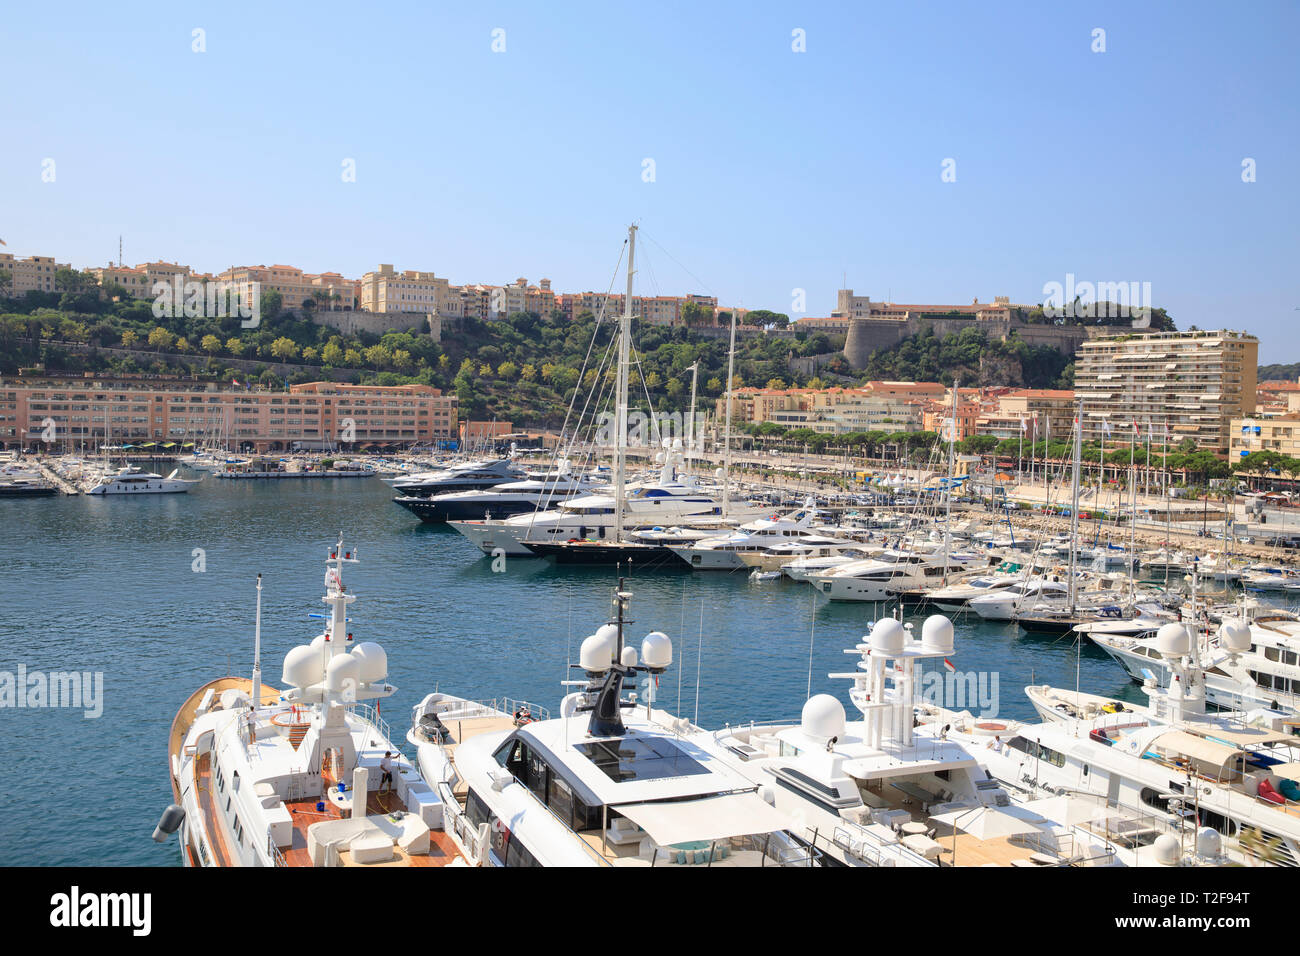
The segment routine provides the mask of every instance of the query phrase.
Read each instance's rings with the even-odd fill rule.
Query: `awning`
[[[648,832],[655,842],[662,846],[698,841],[710,841],[754,834],[764,834],[785,829],[792,822],[753,793],[739,793],[679,801],[657,802],[621,805],[613,808]]]
[[[1158,748],[1167,752],[1187,757],[1212,767],[1221,768],[1242,755],[1237,748],[1208,740],[1182,731],[1174,731],[1157,737],[1151,744],[1151,748]]]
[[[1205,729],[1206,736],[1240,747],[1259,746],[1276,743],[1283,743],[1300,747],[1300,739],[1293,735],[1256,727],[1244,727],[1237,729],[1214,727]]]

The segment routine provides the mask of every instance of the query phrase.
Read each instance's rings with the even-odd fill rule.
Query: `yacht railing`
[[[268,854],[274,867],[287,867],[288,864],[283,855],[275,843],[272,835],[268,828],[267,839],[267,846]]]

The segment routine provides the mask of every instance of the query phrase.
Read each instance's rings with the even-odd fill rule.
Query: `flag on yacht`
[[[949,672],[955,672],[956,668],[949,659],[945,658],[944,657],[943,662],[944,668]]]

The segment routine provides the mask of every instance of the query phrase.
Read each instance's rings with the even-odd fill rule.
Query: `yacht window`
[[[535,753],[528,750],[525,744],[526,764],[523,781],[528,788],[539,800],[546,801],[548,768],[546,762]]]
[[[1280,649],[1274,646],[1266,646],[1264,654],[1266,660],[1274,662],[1280,662]]]
[[[509,840],[506,850],[505,863],[506,867],[537,867],[541,865],[537,860],[522,844],[516,837]]]
[[[490,810],[483,799],[475,792],[471,790],[467,795],[466,810],[466,815],[471,825],[476,828],[483,823],[491,822],[492,815]]]
[[[1295,666],[1297,663],[1297,654],[1293,651],[1288,650],[1283,652],[1283,663],[1288,666]]]
[[[1141,789],[1140,798],[1143,803],[1159,810],[1166,812],[1168,811],[1168,798],[1161,795],[1156,791],[1150,788],[1145,787]]]
[[[566,824],[570,824],[573,814],[574,800],[572,790],[558,775],[552,774],[549,783],[547,802],[553,812]]]
[[[632,780],[652,780],[709,773],[707,769],[668,740],[652,737],[629,736],[617,740],[601,741],[575,745],[575,749],[588,758],[611,779],[617,782]]]

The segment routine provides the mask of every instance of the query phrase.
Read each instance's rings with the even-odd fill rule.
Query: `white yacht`
[[[883,546],[876,546],[854,543],[855,544],[834,554],[819,556],[803,554],[794,558],[787,563],[781,565],[781,571],[784,576],[796,581],[807,581],[811,575],[840,567],[855,561],[861,561],[877,556],[885,550]]]
[[[955,652],[951,621],[937,614],[925,620],[920,640],[913,640],[899,620],[877,620],[868,638],[845,653],[859,657],[856,670],[829,676],[853,681],[850,699],[863,718],[847,722],[844,707],[833,697],[822,693],[807,700],[798,724],[750,724],[718,731],[712,736],[739,757],[743,771],[773,795],[773,806],[800,822],[802,836],[837,862],[851,866],[1104,866],[1129,861],[1117,847],[1077,826],[1058,809],[1015,805],[1010,794],[981,767],[986,742],[971,746],[919,729],[914,715],[922,697],[924,662],[940,663]]]
[[[804,545],[809,547],[850,546],[855,542],[841,541],[813,530],[813,522],[816,518],[815,503],[810,497],[801,508],[784,515],[761,518],[742,524],[733,532],[707,537],[696,542],[670,546],[670,550],[694,570],[738,570],[749,566],[769,570],[778,569],[743,561],[744,555],[769,555],[776,546]],[[790,561],[799,554],[777,554]]]
[[[1025,580],[1024,574],[1019,572],[999,573],[995,571],[990,573],[981,573],[948,586],[929,591],[926,596],[926,602],[946,612],[955,613],[965,611],[972,600],[1023,584]]]
[[[411,511],[427,523],[441,523],[454,520],[479,519],[500,519],[549,507],[577,496],[603,491],[607,483],[571,471],[567,462],[561,462],[554,472],[531,473],[522,481],[509,481],[486,488],[429,495],[400,495],[394,498],[395,502]]]
[[[1150,842],[1158,857],[1170,850],[1169,840],[1158,831],[1169,826],[1186,835],[1200,857],[1265,864],[1300,866],[1300,737],[1284,732],[1286,721],[1278,716],[1263,725],[1246,722],[1236,715],[1212,716],[1206,713],[1203,673],[1190,625],[1170,621],[1161,628],[1155,640],[1156,649],[1175,676],[1166,689],[1149,679],[1143,686],[1151,701],[1146,708],[1107,709],[1085,699],[1073,713],[1041,724],[1017,726],[987,762],[988,769],[1007,786],[1031,793],[1082,793],[1104,798],[1108,806],[1148,815],[1147,825],[1125,827],[1127,837],[1136,845]],[[1220,644],[1232,653],[1246,653],[1251,633],[1239,623],[1225,623],[1219,630]],[[1058,701],[1071,695],[1040,687],[1039,697]],[[952,733],[962,740],[970,729],[958,724]],[[1178,836],[1170,835],[1176,852]]]
[[[390,481],[391,487],[401,496],[429,496],[447,493],[485,489],[524,478],[524,474],[510,456],[496,459],[482,459],[459,462],[439,470],[401,476]]]
[[[154,473],[144,472],[140,467],[127,465],[120,468],[115,473],[103,475],[86,493],[92,495],[142,494],[187,493],[191,484],[197,484],[198,480],[190,480],[177,477],[180,469],[175,469],[166,477]]]
[[[1249,648],[1238,650],[1223,647],[1222,637],[1205,635],[1200,649],[1205,662],[1202,675],[1207,703],[1224,710],[1239,711],[1262,710],[1292,714],[1300,712],[1300,623],[1289,613],[1279,612],[1273,615],[1257,613],[1253,620],[1231,622],[1249,628]],[[1093,641],[1121,665],[1131,678],[1140,683],[1153,679],[1161,688],[1169,686],[1176,672],[1159,650],[1153,629],[1139,634],[1092,634]]]
[[[447,523],[488,555],[500,548],[508,556],[528,556],[534,554],[523,542],[564,542],[572,540],[607,540],[615,532],[615,494],[603,492],[576,496],[548,510],[515,515],[506,519],[451,521]],[[681,525],[727,527],[720,490],[692,476],[677,477],[673,457],[668,457],[657,481],[632,483],[628,487],[624,508],[624,527],[626,531],[661,526]],[[733,502],[729,510],[733,517],[743,519],[753,518],[757,509],[750,504]]]
[[[946,555],[941,551],[927,551],[887,549],[875,558],[849,563],[807,576],[808,582],[822,594],[834,601],[880,602],[893,599],[900,591],[940,584],[945,574],[952,575],[988,564],[989,556],[981,553],[953,551]]]
[[[1013,621],[1019,609],[1026,609],[1047,602],[1058,603],[1063,606],[1068,597],[1069,589],[1065,582],[1041,577],[1031,577],[1006,587],[970,598],[964,606],[984,620],[1003,621]]]
[[[330,612],[325,630],[309,643],[295,646],[283,658],[282,691],[261,682],[260,575],[252,678],[224,677],[201,686],[186,701],[173,719],[168,744],[170,778],[175,802],[164,813],[153,838],[163,843],[178,828],[186,866],[426,866],[447,864],[460,858],[456,844],[442,832],[442,810],[436,796],[392,739],[376,705],[397,691],[387,680],[387,655],[376,642],[354,642],[346,611],[355,598],[342,584],[343,565],[357,562],[341,541],[329,552],[323,600]]]
[[[556,719],[530,704],[510,702],[479,704],[439,694],[428,695],[415,709],[409,740],[417,746],[420,770],[434,783],[449,817],[448,828],[460,851],[474,864],[504,866],[674,867],[811,866],[821,854],[790,831],[793,821],[764,798],[757,784],[736,770],[734,755],[706,745],[709,738],[690,723],[653,707],[655,678],[672,664],[672,641],[659,631],[647,634],[638,652],[625,642],[625,608],[630,595],[619,586],[616,618],[582,642],[579,657],[583,680],[567,682],[580,688],[564,698]],[[640,699],[623,698],[642,679]]]

